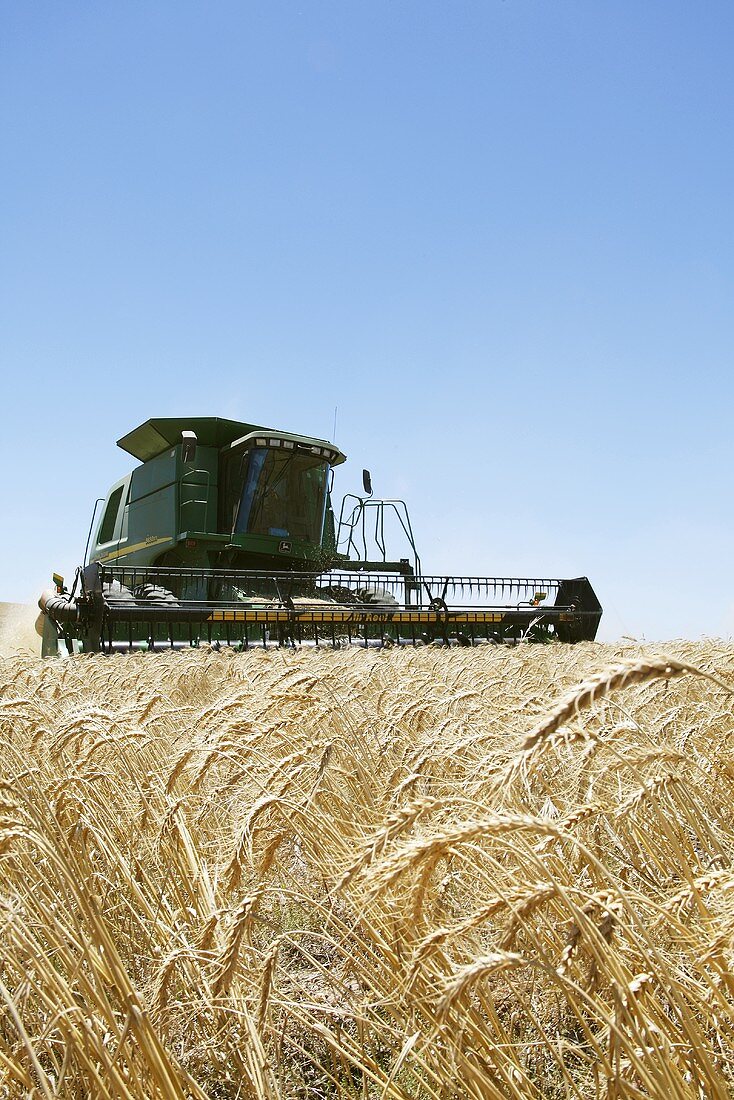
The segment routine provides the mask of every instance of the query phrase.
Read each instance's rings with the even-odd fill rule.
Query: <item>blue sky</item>
[[[531,0],[338,0],[82,3],[0,2],[0,352],[4,414],[0,446],[6,476],[0,556],[0,600],[33,600],[56,568],[70,575],[82,556],[93,500],[130,467],[114,441],[150,416],[217,414],[330,438],[338,405],[336,439],[351,461],[338,471],[337,490],[356,490],[365,464],[380,495],[407,497],[425,567],[436,571],[590,577],[606,610],[601,636],[658,639],[734,632],[734,591],[728,585],[734,538],[730,508],[734,242],[733,66],[734,8],[730,2]]]

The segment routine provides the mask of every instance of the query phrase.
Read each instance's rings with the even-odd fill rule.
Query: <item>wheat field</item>
[[[0,659],[0,1028],[0,1096],[167,1098],[546,1098],[730,1097],[734,1089],[734,730],[734,645],[704,641],[657,647],[600,645],[231,653],[208,651],[44,662],[20,654]]]

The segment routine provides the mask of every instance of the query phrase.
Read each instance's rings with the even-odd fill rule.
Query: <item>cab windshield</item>
[[[323,458],[285,449],[261,447],[249,449],[243,457],[242,469],[244,477],[234,525],[234,534],[269,535],[285,539],[290,538],[305,541],[315,545],[321,545],[326,502],[326,494],[329,465]]]

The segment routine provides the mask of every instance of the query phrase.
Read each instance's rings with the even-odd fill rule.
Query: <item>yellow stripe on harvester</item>
[[[330,624],[396,623],[401,624],[434,624],[442,622],[476,624],[498,623],[504,621],[505,613],[485,611],[449,612],[447,616],[440,613],[425,611],[367,611],[347,609],[323,609],[292,612],[282,609],[250,609],[246,610],[214,610],[207,620],[213,622],[235,622],[257,624],[279,623]]]
[[[169,536],[164,536],[148,540],[127,546],[107,554],[97,559],[101,562],[107,562],[130,554],[142,549],[158,545],[162,543],[169,543],[174,540]]]

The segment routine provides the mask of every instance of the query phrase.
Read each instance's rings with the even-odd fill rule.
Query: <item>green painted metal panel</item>
[[[197,446],[196,461],[191,467],[181,461],[181,447],[177,448],[177,477],[179,489],[179,518],[178,531],[182,532],[191,530],[217,532],[219,451],[216,447]]]
[[[169,448],[163,453],[148,461],[143,465],[134,469],[132,475],[130,498],[132,504],[154,493],[160,492],[169,486],[173,486],[176,482],[178,466],[177,457],[175,451]]]
[[[174,486],[170,486],[150,494],[136,503],[135,507],[129,510],[128,545],[136,545],[142,542],[150,543],[165,536],[173,540],[177,535],[176,495]]]

